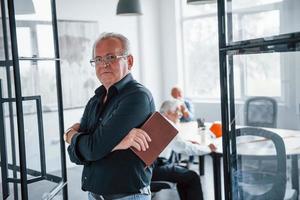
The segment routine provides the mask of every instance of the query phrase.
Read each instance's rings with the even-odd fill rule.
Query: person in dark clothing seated
[[[182,138],[181,133],[178,133],[177,135],[171,142],[164,150],[154,164],[152,179],[152,181],[167,181],[171,182],[176,183],[178,192],[181,200],[203,200],[203,194],[199,175],[195,172],[179,165],[171,162],[169,159],[171,155],[172,151],[179,153],[184,153],[190,155],[204,155],[216,150],[216,147],[212,144],[206,146],[197,144],[187,141]],[[165,101],[162,105],[160,109],[160,113],[168,119],[172,123],[176,126],[179,121],[181,113],[180,112],[180,102],[175,100],[171,101]]]

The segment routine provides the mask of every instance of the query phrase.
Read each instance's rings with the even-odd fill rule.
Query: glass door
[[[1,39],[0,43],[2,47],[0,53],[0,117],[1,173],[1,199],[8,199],[60,199],[67,199],[65,148],[63,138],[63,110],[61,85],[60,62],[58,48],[57,24],[54,0],[19,0],[9,1],[1,0],[1,29],[0,33]]]
[[[218,1],[220,73],[221,86],[223,134],[224,181],[224,199],[284,199],[288,194],[290,199],[299,199],[299,175],[298,156],[300,152],[300,84],[298,76],[300,75],[300,24],[298,19],[300,15],[300,2],[296,0],[267,0],[229,0],[225,1]],[[215,191],[216,199],[222,199],[221,188]]]

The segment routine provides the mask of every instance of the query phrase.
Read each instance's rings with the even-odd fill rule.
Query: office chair
[[[284,142],[280,136],[273,132],[258,128],[247,127],[245,128],[236,129],[237,143],[237,170],[233,173],[235,189],[237,189],[238,199],[243,200],[297,200],[297,194],[296,190],[286,188],[287,177],[286,176],[286,154]]]
[[[266,127],[275,128],[277,125],[277,101],[270,97],[266,97],[260,96],[262,97],[252,97],[246,100],[245,105],[245,125],[249,126]]]

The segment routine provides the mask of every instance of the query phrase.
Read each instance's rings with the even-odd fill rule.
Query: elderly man
[[[133,147],[144,152],[149,147],[147,143],[152,140],[147,134],[139,128],[144,122],[155,110],[153,99],[151,94],[145,87],[134,80],[130,72],[133,65],[133,57],[130,53],[129,42],[127,38],[120,34],[112,33],[104,33],[95,42],[93,48],[93,58],[90,62],[95,68],[96,76],[103,85],[95,90],[95,95],[90,99],[85,108],[80,124],[76,123],[65,132],[65,140],[69,144],[68,151],[71,161],[76,163],[84,165],[82,176],[82,189],[88,192],[89,200],[108,199],[132,200],[136,199],[141,200],[149,200],[151,196],[149,185],[152,173],[152,167],[146,168],[142,161],[128,148]]]
[[[153,171],[153,175],[152,180],[157,181],[167,181],[176,183],[178,192],[181,200],[202,200],[203,196],[200,179],[197,173],[193,171],[173,163],[169,161],[172,151],[179,153],[184,153],[190,155],[204,155],[216,150],[216,147],[212,144],[205,146],[193,143],[185,140],[181,137],[181,133],[179,133],[164,150],[156,161]],[[175,100],[171,101],[164,101],[160,109],[160,113],[164,116],[176,126],[179,122],[181,114],[180,102]]]
[[[183,94],[182,89],[177,86],[176,86],[171,89],[171,96],[175,99],[181,102],[180,107],[181,113],[182,111],[182,115],[180,118],[180,122],[188,122],[194,120],[194,110],[192,102],[187,98],[184,98]]]

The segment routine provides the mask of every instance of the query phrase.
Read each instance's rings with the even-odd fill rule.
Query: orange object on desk
[[[221,123],[215,122],[211,125],[210,130],[217,138],[222,136],[222,127]]]

